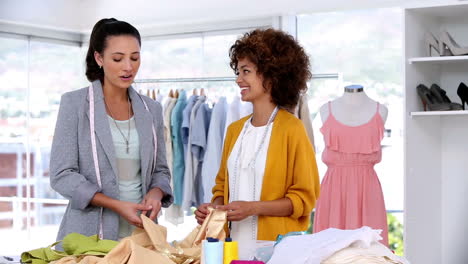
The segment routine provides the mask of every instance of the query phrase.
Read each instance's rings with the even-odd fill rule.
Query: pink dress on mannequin
[[[381,142],[384,130],[384,122],[379,112],[379,104],[377,103],[375,115],[367,123],[357,126],[348,126],[338,121],[334,116],[329,102],[329,115],[321,129],[325,142],[325,149],[322,155],[322,160],[329,167],[321,184],[321,193],[317,203],[313,228],[315,233],[329,228],[348,229],[355,229],[364,226],[368,226],[374,229],[381,229],[383,239],[382,243],[388,246],[388,230],[385,205],[380,183],[373,166],[381,161]]]

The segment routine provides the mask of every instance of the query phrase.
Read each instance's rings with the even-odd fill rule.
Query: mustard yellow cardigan
[[[293,115],[285,110],[281,109],[274,120],[271,137],[268,149],[265,170],[260,199],[262,201],[270,201],[286,197],[291,200],[293,207],[293,214],[286,217],[258,216],[258,227],[257,240],[275,240],[278,234],[285,234],[292,231],[303,231],[308,228],[311,212],[319,195],[320,186],[318,172],[314,152],[302,122]],[[245,123],[250,116],[247,116],[231,124],[228,128],[224,144],[220,168],[216,178],[216,184],[213,188],[213,200],[223,196],[224,204],[228,204],[229,198],[229,183],[227,165],[228,158],[240,134]]]

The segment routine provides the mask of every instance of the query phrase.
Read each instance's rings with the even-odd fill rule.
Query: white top
[[[241,131],[240,135],[234,146],[232,151],[228,159],[229,187],[230,193],[230,202],[235,201],[259,201],[261,193],[269,143],[270,141],[273,122],[272,122],[267,132],[264,144],[258,155],[255,165],[255,199],[253,199],[254,173],[253,169],[248,166],[259,146],[261,142],[266,126],[256,127],[249,125],[243,139],[241,137],[245,128]],[[253,217],[249,217],[241,221],[232,222],[231,227],[231,236],[234,241],[238,241],[239,245],[251,244],[257,237],[257,223],[256,218],[252,226]],[[253,252],[249,252],[247,247],[239,247],[239,255],[240,259],[251,259]],[[242,152],[239,159],[238,172],[238,176],[234,175],[236,159],[238,155],[241,141],[242,139]],[[254,225],[254,230],[251,229]]]
[[[108,118],[115,149],[117,170],[118,170],[119,195],[119,200],[137,203],[141,203],[143,197],[142,190],[141,164],[138,133],[137,132],[134,117],[123,121],[115,120],[115,121],[126,138],[128,134],[128,122],[130,122],[130,130],[129,153],[126,152],[126,144],[124,138],[117,128],[111,116]],[[131,225],[123,218],[119,216],[119,239],[130,235],[135,227]]]

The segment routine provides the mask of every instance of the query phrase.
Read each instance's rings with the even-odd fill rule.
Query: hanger
[[[176,89],[174,96],[174,98],[178,98],[179,96],[179,91]]]
[[[193,90],[193,95],[198,95],[197,90],[195,87]]]
[[[205,96],[205,93],[204,88],[201,88],[200,90],[200,94],[201,96]]]
[[[146,96],[150,97],[151,98],[150,90],[148,88],[147,91]]]
[[[171,98],[175,98],[173,90],[171,89],[168,96]]]
[[[156,100],[156,93],[154,89],[152,91],[152,97],[150,97],[154,100]]]

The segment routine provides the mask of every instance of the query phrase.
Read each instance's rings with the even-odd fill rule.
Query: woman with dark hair
[[[272,29],[258,29],[243,35],[230,49],[231,67],[238,76],[236,81],[239,87],[242,100],[253,103],[253,114],[231,124],[228,129],[225,140],[221,164],[213,191],[212,203],[201,205],[195,213],[199,223],[203,222],[207,214],[207,207],[211,206],[228,211],[227,215],[230,222],[231,238],[239,241],[239,245],[247,245],[254,240],[275,240],[277,235],[295,231],[303,231],[308,228],[310,215],[319,194],[319,181],[314,152],[302,122],[289,112],[297,105],[301,94],[307,90],[306,82],[311,78],[309,59],[301,46],[289,35],[281,31]],[[244,258],[252,257],[244,252]]]
[[[140,212],[155,220],[162,206],[167,208],[173,201],[170,184],[170,174],[167,166],[163,133],[162,105],[147,97],[139,95],[131,86],[140,65],[141,38],[138,30],[128,23],[111,18],[99,20],[93,28],[86,60],[86,76],[91,83],[89,87],[66,93],[62,97],[51,151],[50,170],[50,179],[52,188],[69,200],[58,234],[58,240],[62,240],[64,236],[72,232],[76,232],[86,235],[98,234],[102,238],[117,240],[130,235],[135,226],[141,226]]]

